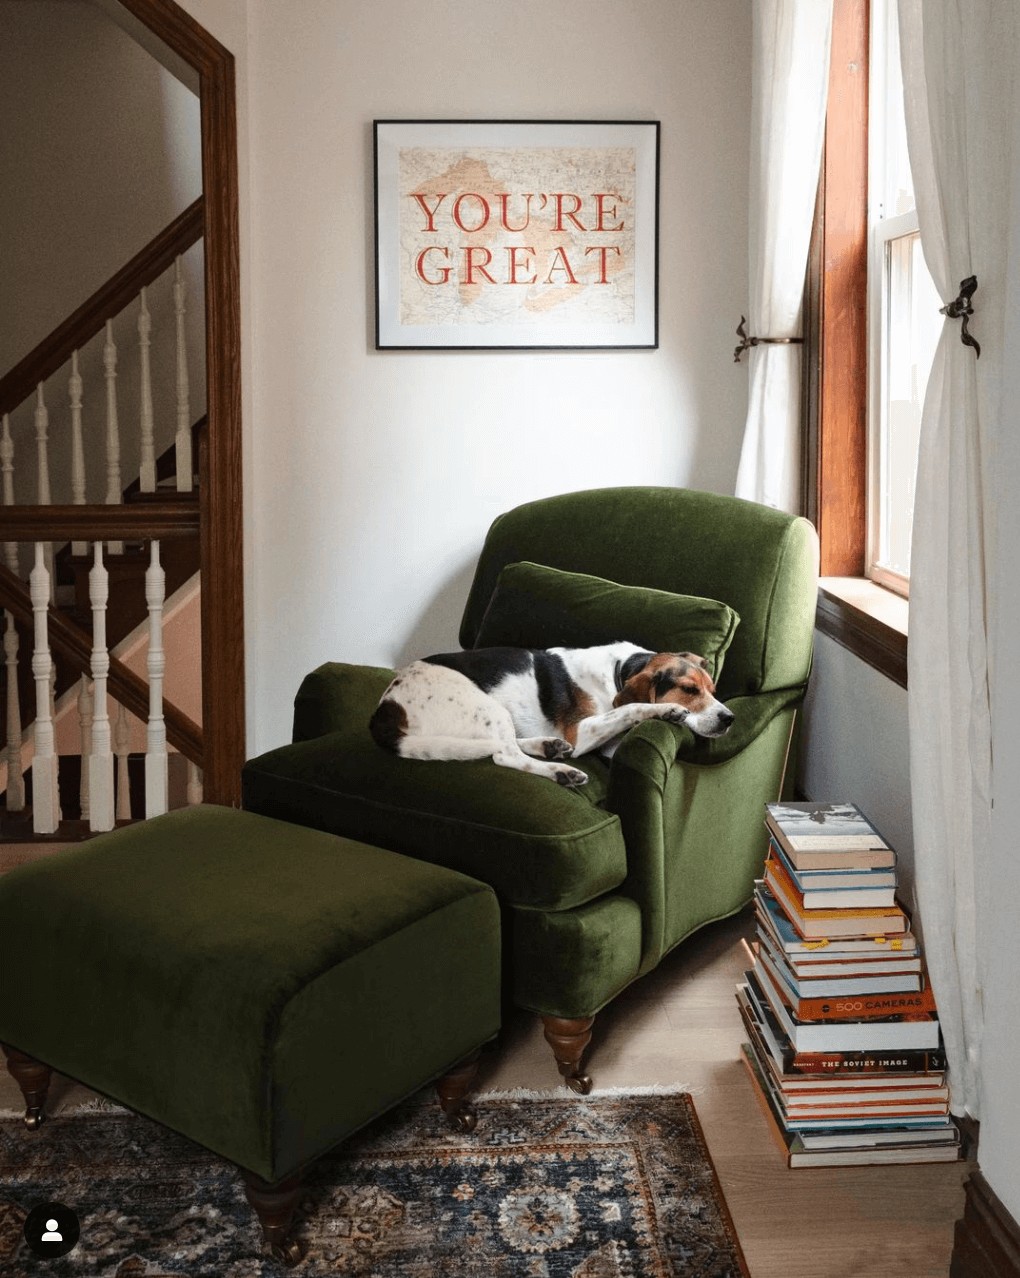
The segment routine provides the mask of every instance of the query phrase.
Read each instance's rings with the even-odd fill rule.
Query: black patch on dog
[[[660,698],[677,686],[678,680],[675,670],[664,669],[656,672],[652,677],[651,681],[655,696]]]
[[[369,730],[377,745],[395,752],[400,741],[406,734],[408,724],[405,710],[398,702],[383,699],[377,707],[370,721]]]
[[[633,654],[621,663],[617,663],[615,678],[617,691],[621,690],[628,680],[643,670],[655,654],[651,652],[644,651]]]
[[[544,715],[552,724],[560,724],[568,720],[573,709],[576,687],[569,675],[562,657],[542,650],[536,650],[532,653],[534,660],[534,670],[540,706]]]
[[[488,693],[509,674],[526,673],[532,669],[533,653],[527,649],[508,647],[490,647],[454,653],[438,654],[423,658],[426,662],[449,668],[462,674],[473,681],[482,691]]]

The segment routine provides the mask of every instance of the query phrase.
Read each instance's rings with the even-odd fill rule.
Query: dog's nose
[[[735,716],[729,709],[723,707],[720,711],[718,717],[720,722],[727,726],[731,725],[734,720]]]

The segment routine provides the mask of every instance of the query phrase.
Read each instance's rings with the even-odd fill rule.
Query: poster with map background
[[[377,347],[654,347],[657,343],[657,123],[573,123],[377,121],[376,128]]]

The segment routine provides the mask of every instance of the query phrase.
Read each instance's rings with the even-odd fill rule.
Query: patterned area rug
[[[559,1094],[489,1096],[477,1100],[478,1127],[470,1136],[454,1133],[424,1093],[388,1115],[318,1162],[309,1174],[295,1229],[308,1251],[294,1271],[261,1254],[261,1236],[234,1168],[157,1123],[123,1112],[57,1117],[30,1134],[18,1120],[0,1122],[0,1273],[100,1278],[303,1278],[348,1275],[364,1278],[668,1278],[738,1278],[747,1272],[689,1094],[638,1092],[577,1098]],[[61,1260],[37,1260],[22,1241],[22,1221],[35,1202],[60,1201],[77,1212],[83,1228],[77,1248]]]

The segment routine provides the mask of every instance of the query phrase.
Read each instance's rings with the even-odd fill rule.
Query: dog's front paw
[[[558,784],[568,787],[578,787],[587,784],[588,780],[587,774],[578,769],[565,767],[555,769],[555,779]]]
[[[546,738],[543,743],[542,747],[545,758],[552,761],[570,757],[573,753],[573,748],[569,742],[560,738]]]
[[[690,711],[682,706],[670,705],[665,707],[661,717],[667,722],[679,725],[684,724],[689,717]]]

